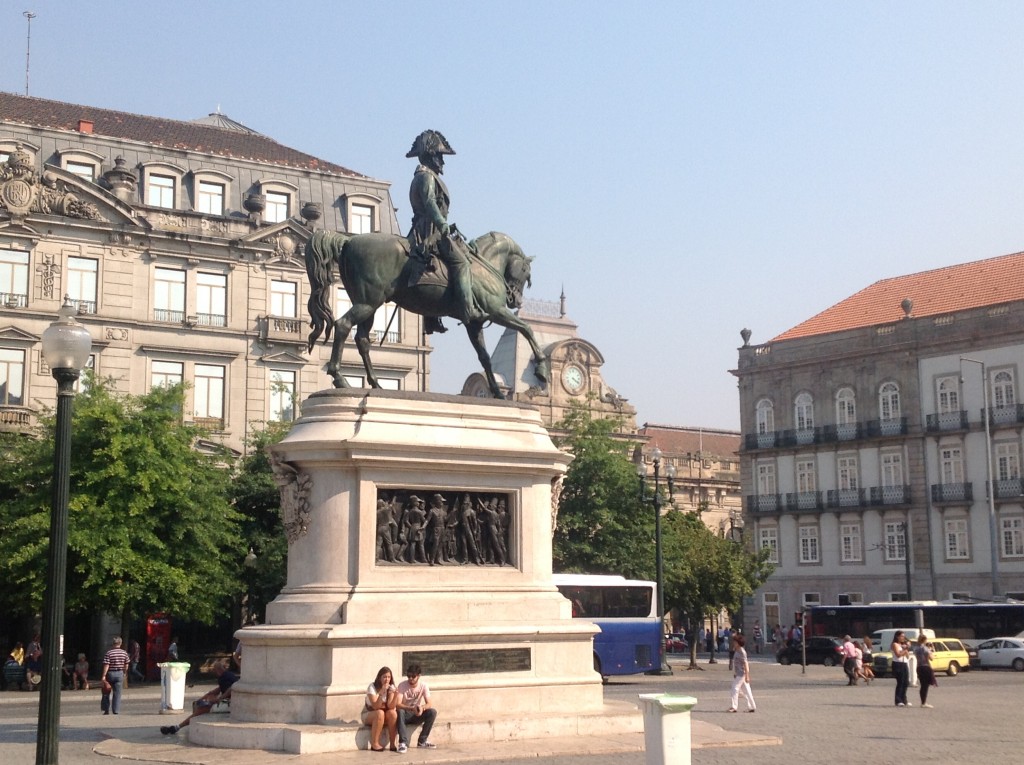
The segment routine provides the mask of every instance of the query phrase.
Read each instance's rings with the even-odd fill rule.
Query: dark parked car
[[[835,637],[825,636],[809,637],[806,642],[806,660],[808,664],[821,664],[825,666],[841,666],[843,662],[842,655],[842,640]],[[802,664],[803,650],[799,642],[785,647],[777,653],[777,660],[781,665]]]

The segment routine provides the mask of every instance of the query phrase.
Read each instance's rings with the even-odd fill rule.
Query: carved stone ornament
[[[511,499],[509,495],[486,492],[420,490],[407,488],[396,490],[378,490],[376,512],[376,560],[378,564],[415,565],[452,565],[503,566],[509,563],[509,535]]]
[[[557,528],[558,513],[560,506],[560,500],[563,487],[564,475],[560,475],[551,480],[551,530],[553,535]]]
[[[89,203],[82,201],[71,191],[66,183],[49,171],[39,175],[32,166],[32,156],[19,148],[12,152],[5,163],[0,164],[0,206],[13,215],[25,215],[32,212],[36,213],[94,220],[102,219],[96,207]]]
[[[276,483],[279,487],[281,500],[280,504],[283,524],[287,540],[291,543],[296,541],[307,533],[310,523],[310,508],[309,497],[312,487],[312,476],[299,470],[279,457],[276,453],[271,451],[268,456]]]

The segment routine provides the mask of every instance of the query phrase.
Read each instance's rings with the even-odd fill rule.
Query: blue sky
[[[1024,64],[1019,41],[1024,4],[1011,2],[540,2],[267,2],[263,0],[167,3],[6,0],[0,7],[0,90],[25,92],[25,10],[33,10],[30,95],[178,119],[193,119],[219,110],[283,143],[392,183],[402,228],[409,223],[407,188],[415,162],[404,157],[415,135],[428,126],[443,131],[457,151],[445,168],[453,200],[451,217],[468,236],[505,230],[534,258],[532,298],[556,300],[564,286],[570,316],[605,355],[604,379],[638,408],[638,421],[737,429],[740,421],[733,368],[743,326],[761,343],[879,279],[1024,250]],[[432,364],[434,389],[454,393],[477,364],[461,329],[439,339]]]

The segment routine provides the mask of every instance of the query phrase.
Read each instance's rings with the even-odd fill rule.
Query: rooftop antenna
[[[24,11],[23,14],[27,20],[27,32],[26,55],[26,70],[25,95],[29,96],[29,75],[30,53],[31,24],[31,20],[36,17],[36,14],[29,11]]]

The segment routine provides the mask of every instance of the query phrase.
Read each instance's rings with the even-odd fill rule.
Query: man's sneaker
[[[416,744],[418,748],[435,749],[436,745],[428,741],[420,741]]]
[[[399,743],[399,744],[397,749],[398,753],[406,753],[408,750],[407,744],[403,742]]]
[[[905,706],[910,707],[914,706],[913,705],[910,701],[906,702]]]
[[[930,708],[928,709],[934,708],[933,705],[925,703],[925,704],[920,705],[923,707],[921,708]]]
[[[160,729],[161,733],[165,735],[171,735],[177,733],[177,726],[162,726]]]

